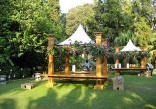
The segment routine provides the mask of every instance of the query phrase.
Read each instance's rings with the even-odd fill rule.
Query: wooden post
[[[65,59],[65,75],[69,75],[70,73],[70,67],[69,58],[69,54],[66,54]],[[68,81],[72,79],[70,78],[66,79],[61,79],[64,81]]]
[[[108,65],[107,59],[108,58],[104,57],[103,64],[103,75],[107,75],[108,71],[108,70],[107,63]],[[108,47],[108,40],[109,39],[105,38],[103,39],[102,40],[102,45],[106,47]]]
[[[104,63],[103,67],[104,65],[104,70],[103,75],[107,75],[108,73],[108,71],[107,62],[108,64],[107,59],[108,58],[104,57]]]
[[[50,75],[54,74],[54,64],[53,59],[54,61],[54,56],[52,54],[48,54],[48,75]]]
[[[106,47],[108,46],[108,38],[103,38],[102,40],[102,44],[100,44]]]
[[[101,57],[99,56],[97,56],[96,61],[96,76],[102,76],[102,70],[101,61]],[[95,33],[96,39],[96,44],[97,46],[101,46],[101,40],[102,32],[97,32]],[[103,90],[104,88],[103,83],[102,85],[102,80],[96,80],[96,86],[95,84],[94,89]]]
[[[117,45],[115,48],[115,51],[118,55],[120,52],[119,47]],[[118,66],[119,62],[119,60],[118,57],[115,61],[115,65],[116,63]],[[115,75],[120,75],[120,73],[117,69]]]
[[[48,57],[48,82],[46,85],[48,87],[52,87],[56,85],[56,83],[55,83],[53,78],[51,77],[49,77],[50,76],[54,74],[54,58],[53,54],[50,54],[49,52]],[[48,44],[47,51],[51,50],[51,49],[54,44],[54,35],[52,34],[47,34],[48,38]]]
[[[116,51],[115,51],[118,55],[120,53],[119,48],[117,45],[115,48]],[[118,57],[115,61],[116,64],[119,64],[119,60]]]
[[[102,71],[101,60],[101,56],[97,56],[96,61],[96,76],[101,76],[102,75]],[[96,38],[96,44],[97,46],[101,46],[101,39],[102,33],[101,32],[97,32],[96,34],[95,32]]]
[[[143,57],[141,60],[141,68],[146,68],[146,62],[145,64],[146,57]]]
[[[101,76],[102,74],[102,70],[101,61],[101,57],[99,55],[96,59],[96,76]]]
[[[146,68],[147,58],[148,57],[143,57],[141,60],[141,68]],[[145,46],[144,46],[141,48],[143,52],[146,52],[147,51],[147,47]]]
[[[65,75],[69,75],[70,69],[69,58],[69,54],[66,54],[65,67]]]

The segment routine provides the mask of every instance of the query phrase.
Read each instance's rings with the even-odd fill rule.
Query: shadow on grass
[[[95,81],[64,81],[56,80],[57,84],[58,85],[52,88],[48,88],[45,86],[47,82],[47,80],[38,81],[30,80],[23,80],[15,81],[8,83],[4,89],[5,89],[4,93],[1,93],[2,91],[0,86],[0,102],[1,109],[87,109],[126,109],[124,108],[131,109],[155,109],[156,107],[155,100],[156,91],[155,93],[156,87],[156,83],[155,81],[156,75],[155,75],[151,78],[138,77],[137,75],[123,75],[125,79],[125,90],[123,91],[116,91],[112,90],[112,87],[113,83],[111,82],[105,83],[105,89],[103,90],[94,90],[93,87],[95,85]],[[36,86],[36,87],[31,90],[21,90],[20,88],[20,84],[26,82],[34,82]],[[114,75],[109,76],[114,78]],[[10,92],[11,89],[15,89],[11,91]]]
[[[16,101],[13,99],[7,98],[2,100],[1,99],[0,108],[1,109],[16,109]]]
[[[23,90],[22,88],[21,90],[21,84],[28,83],[34,83],[35,87],[40,85],[43,84],[43,81],[47,81],[48,80],[37,81],[33,79],[19,79],[15,80],[7,81],[7,84],[5,85],[0,85],[0,93],[3,94],[8,93],[12,93],[16,94],[24,91]]]
[[[93,90],[93,87],[94,81],[72,81],[68,82],[60,81],[57,86],[56,86],[52,88],[48,88],[47,93],[47,95],[36,100],[34,100],[30,101],[28,108],[34,108],[33,106],[36,104],[37,104],[35,108],[41,109],[47,109],[51,108],[58,109],[74,109],[72,108],[79,109],[86,109],[84,108],[94,109],[96,108],[101,109],[105,108],[106,109],[111,109],[109,108],[118,109],[128,108],[139,109],[137,108],[145,109],[149,108],[150,109],[154,109],[155,107],[154,102],[151,102],[150,99],[146,99],[146,98],[147,97],[142,95],[146,93],[143,91],[141,92],[140,93],[139,88],[135,90],[132,90],[133,86],[131,87],[127,87],[130,88],[124,91],[113,91],[111,86],[110,88],[110,85],[112,85],[112,82],[106,83],[105,85],[106,89],[101,91],[97,90]]]
[[[120,71],[120,75],[137,75],[141,73],[140,71]]]

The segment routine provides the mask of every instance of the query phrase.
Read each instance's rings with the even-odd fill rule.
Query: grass
[[[124,91],[118,90],[119,91],[112,90],[113,83],[109,82],[104,84],[105,88],[104,90],[94,90],[93,87],[95,85],[95,81],[73,81],[69,82],[61,81],[57,80],[58,85],[52,88],[47,88],[45,85],[47,82],[46,78],[40,81],[31,80],[33,79],[17,80],[8,82],[6,85],[0,85],[0,109],[156,109],[156,71],[155,69],[153,76],[154,77],[149,77],[149,78],[141,76],[137,76],[137,73],[129,74],[131,73],[124,75],[123,73],[125,90]],[[20,89],[20,85],[27,82],[31,82],[35,83],[36,87],[31,90]],[[109,79],[113,77],[114,77],[114,73],[112,73],[109,78]]]

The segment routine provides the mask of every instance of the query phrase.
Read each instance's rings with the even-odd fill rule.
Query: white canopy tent
[[[121,52],[128,51],[142,51],[142,50],[138,48],[132,43],[131,39],[129,39],[129,41],[125,47],[121,50],[120,49]]]
[[[75,31],[73,35],[72,35],[64,41],[58,44],[59,45],[68,45],[76,43],[74,42],[76,41],[80,43],[81,45],[85,44],[94,43],[91,39],[86,33],[83,28],[81,24],[80,24],[76,31]]]

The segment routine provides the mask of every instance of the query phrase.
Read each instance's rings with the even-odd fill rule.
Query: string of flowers
[[[88,44],[80,45],[80,42],[75,41],[75,43],[70,45],[58,46],[52,46],[50,50],[47,52],[58,57],[63,56],[65,56],[67,54],[74,56],[76,56],[80,54],[85,53],[89,54],[95,57],[99,56],[108,58],[113,56],[114,60],[118,58],[119,59],[123,59],[124,57],[126,61],[129,62],[130,59],[134,58],[138,58],[149,57],[149,53],[147,52],[139,52],[135,51],[131,52],[122,52],[119,54],[115,53],[115,51],[114,47],[110,47],[110,43],[108,42],[109,43],[105,46],[102,42],[102,45],[100,46],[92,43]]]

